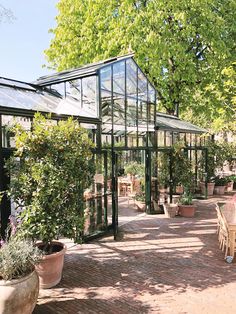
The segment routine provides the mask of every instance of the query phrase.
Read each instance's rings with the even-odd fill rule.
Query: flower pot
[[[166,217],[170,218],[174,218],[176,216],[178,209],[178,205],[176,204],[170,203],[172,204],[164,204],[163,207],[164,205],[164,210]]]
[[[183,217],[188,217],[186,218],[194,217],[196,208],[195,207],[194,205],[179,205],[179,215]]]
[[[22,278],[18,279],[9,280],[9,281],[0,280],[0,314],[31,314],[36,304],[39,292],[39,279],[36,271],[35,270],[30,274]]]
[[[228,182],[226,187],[226,191],[229,192],[233,191],[233,189],[234,181],[229,181],[231,182]]]
[[[215,194],[220,195],[224,195],[226,187],[227,186],[215,186],[214,191]]]
[[[183,194],[184,193],[184,189],[183,186],[179,185],[177,186],[176,187],[176,193],[179,194]]]
[[[66,250],[66,248],[65,244],[55,241],[52,244],[60,247],[60,251],[47,255],[43,256],[43,258],[41,262],[35,267],[39,277],[40,288],[46,289],[49,288],[56,286],[61,280],[63,267],[64,263],[64,258]],[[36,243],[39,248],[42,246],[42,243]]]
[[[207,194],[208,196],[212,196],[213,195],[215,183],[207,183]],[[201,193],[204,194],[205,194],[205,183],[203,182],[200,183]]]
[[[137,210],[141,212],[145,212],[146,208],[146,206],[145,202],[141,201],[137,201],[136,199],[135,203],[137,207]]]

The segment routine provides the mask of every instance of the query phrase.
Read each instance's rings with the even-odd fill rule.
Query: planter
[[[194,217],[196,208],[194,205],[179,205],[179,215],[183,217],[188,217],[186,218]]]
[[[43,256],[43,258],[41,262],[35,267],[39,277],[40,288],[46,289],[49,288],[56,286],[61,280],[63,267],[64,263],[64,257],[66,250],[66,245],[60,242],[55,241],[52,243],[55,247],[59,247],[59,251],[48,255]],[[36,243],[39,248],[42,246],[42,243]]]
[[[30,274],[22,278],[8,281],[0,280],[0,314],[31,314],[36,304],[39,292],[39,279],[37,274],[35,270]]]
[[[234,181],[229,181],[231,182],[228,182],[226,187],[226,191],[229,192],[233,191]]]
[[[176,204],[170,203],[172,204],[164,204],[163,207],[164,205],[164,210],[166,217],[170,218],[174,218],[176,215],[178,211],[178,205]]]
[[[136,200],[135,203],[136,207],[137,205],[137,210],[141,212],[145,212],[146,208],[146,206],[145,202],[139,201]]]
[[[180,197],[180,195],[172,195],[172,203],[174,204],[178,204]],[[168,202],[170,202],[170,197],[168,197]]]
[[[184,192],[184,187],[180,185],[176,186],[176,193],[179,194],[183,194]]]
[[[224,195],[226,187],[227,186],[215,186],[214,190],[215,194],[220,195]]]
[[[209,196],[212,196],[213,195],[215,183],[207,183],[207,193],[208,191],[207,195]],[[205,194],[205,183],[203,182],[200,183],[201,193],[204,194]]]

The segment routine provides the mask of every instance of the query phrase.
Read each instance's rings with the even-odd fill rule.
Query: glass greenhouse
[[[42,77],[32,83],[26,83],[0,77],[0,84],[1,162],[1,191],[5,190],[9,179],[4,169],[5,160],[11,155],[14,149],[14,136],[8,129],[16,121],[22,124],[24,128],[30,130],[33,117],[36,112],[50,113],[52,120],[56,121],[72,116],[78,120],[83,127],[87,129],[91,137],[96,144],[95,154],[97,173],[94,178],[94,184],[85,200],[91,214],[89,224],[85,234],[106,230],[111,225],[116,234],[118,223],[120,188],[120,178],[127,174],[126,166],[134,162],[143,168],[143,174],[137,174],[142,180],[142,190],[145,200],[146,212],[151,213],[154,209],[153,201],[161,202],[160,183],[158,177],[160,155],[167,151],[169,158],[168,197],[172,200],[175,189],[171,167],[171,149],[175,142],[181,139],[186,143],[186,153],[191,161],[195,174],[195,184],[198,179],[197,169],[198,159],[204,150],[204,143],[205,139],[202,135],[206,130],[181,120],[175,116],[157,112],[158,92],[139,67],[135,61],[132,54],[130,54],[81,67]],[[3,229],[11,210],[11,201],[4,197],[1,206],[1,220]]]

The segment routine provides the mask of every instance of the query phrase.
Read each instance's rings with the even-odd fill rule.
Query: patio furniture
[[[228,250],[229,248],[229,253],[233,260],[235,252],[236,229],[236,203],[232,202],[227,202],[225,203],[218,203],[217,205],[219,208],[221,216],[219,222],[220,225],[219,230],[219,235],[220,245],[221,249],[225,250],[225,259],[227,256]]]

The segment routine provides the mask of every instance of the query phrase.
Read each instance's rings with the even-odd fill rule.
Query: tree
[[[224,107],[215,93],[209,93],[209,87],[212,83],[217,92],[222,88],[222,72],[232,61],[235,44],[234,38],[236,26],[235,18],[236,4],[234,0],[181,0],[177,1],[153,0],[142,0],[138,1],[132,0],[83,0],[60,0],[58,6],[57,27],[51,31],[54,35],[49,48],[45,52],[50,65],[58,70],[63,70],[122,54],[127,53],[130,47],[135,53],[135,57],[138,63],[155,85],[159,93],[160,107],[172,114],[180,109],[181,113],[188,112],[187,118],[191,120],[195,115],[201,116],[202,124],[206,119],[208,124],[214,117],[217,111]]]
[[[7,8],[5,8],[1,3],[0,6],[0,25],[3,21],[4,23],[4,20],[10,21],[14,19],[15,19],[15,18],[11,10]]]

